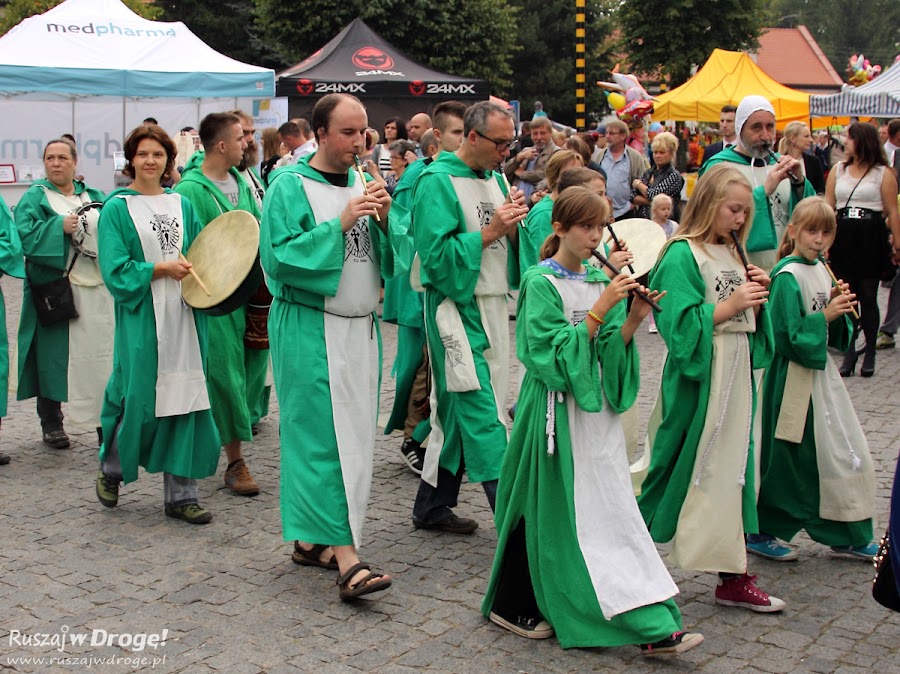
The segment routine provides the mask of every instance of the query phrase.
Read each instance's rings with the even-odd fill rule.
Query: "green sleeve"
[[[846,352],[852,345],[853,328],[850,316],[846,314],[837,318],[828,325],[828,345],[842,352]]]
[[[265,200],[261,225],[260,250],[262,265],[268,275],[278,282],[318,295],[333,297],[337,292],[343,267],[345,245],[340,219],[335,218],[322,222],[317,222],[308,201],[299,176],[284,174],[277,181],[273,181]]]
[[[669,359],[685,378],[702,382],[708,380],[713,353],[714,305],[705,301],[706,287],[688,243],[684,241],[678,241],[667,247],[663,257],[651,273],[650,286],[668,294],[659,301],[662,311],[655,314],[656,324],[666,343]]]
[[[135,311],[150,290],[154,264],[145,260],[138,235],[124,199],[114,198],[107,201],[101,212],[99,226],[99,250],[98,257],[104,282],[115,302],[130,311]]]
[[[590,338],[585,321],[573,326],[565,315],[562,300],[550,281],[542,273],[529,275],[521,291],[517,309],[517,355],[530,374],[542,382],[549,391],[560,391],[571,393],[579,407],[589,412],[599,411],[602,407],[600,372],[597,366],[597,346]]]
[[[543,202],[539,202],[529,213],[525,220],[520,223],[518,228],[519,238],[519,266],[520,272],[523,276],[526,270],[540,261],[540,250],[545,240],[552,232],[552,210],[538,207]]]
[[[4,274],[18,278],[24,278],[25,274],[22,244],[11,213],[5,202],[0,197],[0,271]]]
[[[182,180],[174,186],[173,191],[181,195],[190,202],[203,227],[220,214],[219,209],[214,207],[215,201],[215,197],[211,194],[200,184],[191,180]]]
[[[621,329],[627,315],[627,301],[621,300],[606,315],[596,338],[599,351],[599,358],[602,370],[602,384],[604,393],[611,407],[618,413],[622,413],[632,406],[637,399],[640,382],[640,367],[638,351],[633,338],[627,346],[622,337]]]
[[[50,207],[42,187],[34,186],[25,193],[15,209],[15,220],[27,262],[50,267],[60,271],[65,270],[68,253],[68,241],[63,229],[63,216],[58,214]]]
[[[771,319],[775,351],[780,355],[806,368],[820,370],[825,368],[827,356],[826,342],[828,333],[825,317],[822,312],[806,313],[800,289],[794,276],[786,271],[776,275],[771,284],[767,311]]]
[[[414,237],[416,248],[420,257],[422,284],[459,303],[465,304],[472,300],[479,276],[482,256],[482,241],[480,232],[466,232],[465,221],[448,175],[426,173],[416,182],[413,209]]]

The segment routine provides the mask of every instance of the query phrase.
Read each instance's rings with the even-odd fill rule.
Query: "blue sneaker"
[[[757,534],[759,535],[748,536],[746,543],[746,550],[750,553],[769,560],[783,562],[796,560],[798,556],[797,552],[788,546],[782,545],[772,536],[765,534]]]
[[[831,546],[831,550],[835,555],[850,557],[855,559],[859,559],[864,561],[873,562],[879,548],[878,544],[873,542],[866,545],[853,547],[849,546]]]

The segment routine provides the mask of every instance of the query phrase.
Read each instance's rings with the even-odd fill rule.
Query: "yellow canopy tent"
[[[715,49],[700,70],[687,82],[669,92],[659,95],[654,106],[653,118],[661,120],[718,122],[723,105],[738,105],[745,96],[753,94],[766,97],[773,104],[779,128],[794,120],[809,122],[809,93],[794,90],[779,83],[770,77],[745,53]]]

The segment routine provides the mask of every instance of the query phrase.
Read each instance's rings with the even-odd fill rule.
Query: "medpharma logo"
[[[174,28],[162,29],[139,29],[119,26],[110,21],[108,24],[97,24],[96,26],[92,23],[82,26],[51,23],[46,24],[47,31],[53,33],[70,33],[94,35],[100,37],[106,35],[120,35],[132,37],[176,37],[176,32]]]

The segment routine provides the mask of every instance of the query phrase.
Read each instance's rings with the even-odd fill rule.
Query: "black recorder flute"
[[[787,173],[789,179],[793,186],[798,186],[803,185],[805,179],[801,176],[797,176],[793,170],[789,170]],[[766,150],[771,158],[775,159],[776,163],[780,158],[780,156],[774,152],[772,148],[766,145]]]
[[[650,305],[656,312],[661,312],[662,308],[646,293],[638,289],[634,289],[629,292],[636,296]],[[623,272],[617,268],[603,255],[594,248],[591,252],[594,257],[598,259],[600,263],[607,267],[613,272],[615,277]]]
[[[607,224],[607,228],[615,245],[618,250],[622,250],[622,246],[613,229],[612,224]],[[633,274],[635,273],[634,267],[630,263],[628,266],[629,271]]]
[[[731,229],[730,234],[734,242],[735,247],[741,259],[743,265],[747,274],[747,279],[749,282],[750,278],[749,261],[741,245],[737,231]]]

